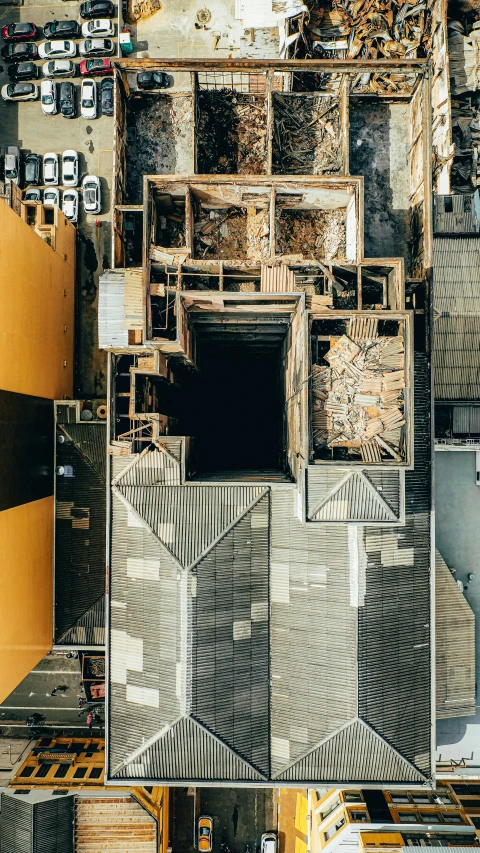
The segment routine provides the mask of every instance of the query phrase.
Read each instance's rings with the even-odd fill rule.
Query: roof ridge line
[[[111,485],[117,485],[126,474],[139,463],[141,458],[149,452],[149,447],[148,444],[140,454],[135,454],[131,462],[126,465],[118,475],[111,480]]]
[[[262,493],[255,498],[241,513],[241,514],[234,519],[208,546],[201,555],[185,568],[190,571],[225,537],[245,516],[259,501],[269,493],[269,487],[264,487]]]
[[[378,491],[365,472],[364,469],[354,473],[357,473],[365,483],[368,489],[376,501],[380,504],[390,517],[390,520],[394,522],[398,522],[398,517],[393,510]]]
[[[254,764],[248,761],[231,747],[229,744],[214,733],[205,725],[192,715],[189,715],[184,718],[189,719],[199,728],[203,731],[211,738],[217,742],[238,760],[255,771],[262,779],[266,781],[268,780],[268,776],[257,768]]]
[[[345,485],[355,472],[354,470],[348,470],[341,478],[320,501],[320,502],[311,509],[310,508],[308,514],[310,518],[314,515]]]
[[[73,624],[71,627],[64,631],[56,642],[56,644],[61,643],[68,633],[73,630],[77,627],[85,627],[78,624],[81,618],[82,619],[97,605],[101,598],[106,596],[105,590],[84,612]]]
[[[141,756],[148,749],[164,736],[169,730],[173,728],[183,719],[184,715],[180,715],[171,723],[167,724],[128,756],[125,760],[119,763],[112,772],[113,777],[121,770],[127,767],[133,761]]]
[[[381,741],[391,749],[398,757],[402,762],[412,769],[428,783],[432,779],[426,776],[424,772],[419,769],[414,763],[407,758],[388,740],[378,732],[376,730],[372,725],[365,720],[359,714],[358,720],[368,729]]]
[[[79,454],[80,453],[84,458],[102,482],[106,483],[106,478],[99,472],[97,468],[88,454],[75,440],[68,432],[63,424],[56,424],[65,434],[72,443]]]
[[[309,755],[325,744],[342,731],[360,720],[361,719],[357,715],[335,729],[330,733],[310,747],[307,750],[292,761],[285,765],[278,773],[272,774],[272,779],[276,779],[281,775],[301,761],[305,759]]]
[[[167,546],[158,536],[141,514],[136,509],[121,492],[116,485],[112,485],[112,493],[116,495],[126,508],[132,512],[141,523],[141,525],[149,532],[172,559],[177,567],[182,571],[186,571],[185,567],[180,563],[178,559]],[[138,486],[130,486],[127,488],[138,488]]]

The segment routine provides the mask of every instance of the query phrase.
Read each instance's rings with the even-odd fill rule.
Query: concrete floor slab
[[[449,567],[456,569],[455,577],[464,584],[464,594],[476,617],[476,684],[480,682],[480,488],[476,483],[475,451],[442,451],[435,452],[436,546]],[[475,716],[453,718],[437,721],[437,761],[465,761],[468,767],[480,772],[480,706],[477,698]],[[469,581],[468,574],[475,574],[475,580]],[[452,620],[456,619],[453,612]]]

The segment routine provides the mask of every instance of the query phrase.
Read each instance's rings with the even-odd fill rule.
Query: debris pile
[[[480,164],[479,160],[480,134],[480,21],[475,22],[469,35],[465,35],[465,29],[462,23],[455,21],[449,21],[449,37],[450,85],[453,97],[451,101],[452,119],[452,138],[455,145],[455,154],[451,169],[451,187],[454,192],[463,193],[472,193],[480,184]]]
[[[340,172],[343,166],[340,135],[340,115],[338,98],[317,94],[307,95],[274,93],[273,98],[274,126],[273,131],[273,172],[283,174],[334,174]]]
[[[428,56],[432,43],[432,2],[384,0],[321,0],[307,0],[308,12],[296,18],[301,36],[295,41],[297,56],[304,58],[375,59],[414,59]]]
[[[330,338],[330,350],[323,356],[328,365],[312,365],[312,427],[315,454],[337,447],[345,448],[349,456],[361,456],[363,462],[381,462],[386,457],[401,462],[404,458],[404,441],[402,428],[405,424],[405,357],[402,337],[378,336],[378,319],[358,317],[350,321],[349,334]]]
[[[206,174],[267,174],[267,120],[266,101],[263,95],[240,94],[228,89],[218,90],[199,90],[197,102],[197,142],[198,172]]]
[[[346,255],[346,211],[342,208],[332,210],[317,210],[283,209],[277,220],[277,239],[276,254],[291,255],[328,261]]]
[[[202,210],[195,222],[194,229],[194,254],[195,258],[213,257],[223,259],[247,259],[247,211],[242,208],[232,207],[225,209],[218,209]]]
[[[162,8],[162,4],[161,0],[128,0],[125,18],[129,23],[134,23],[141,19],[146,19],[154,14]]]
[[[161,200],[161,213],[158,214],[157,219],[156,245],[171,248],[180,248],[185,247],[186,242],[185,231],[185,204],[183,199],[179,200],[175,199],[168,195],[162,195]]]

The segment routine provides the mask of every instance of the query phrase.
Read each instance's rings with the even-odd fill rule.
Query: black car
[[[69,20],[65,20],[63,21],[52,21],[45,24],[44,29],[44,37],[47,39],[54,39],[59,40],[81,38],[81,26],[77,21]]]
[[[137,73],[137,88],[143,90],[162,88],[167,88],[169,85],[169,77],[166,73],[159,71],[143,71]]]
[[[61,84],[60,89],[60,108],[62,116],[66,118],[75,118],[75,87],[71,82],[67,81]]]
[[[20,62],[8,66],[8,74],[11,80],[16,82],[32,80],[38,78],[40,73],[40,67],[31,62]]]
[[[114,16],[115,12],[115,7],[111,0],[89,0],[80,4],[80,16],[84,19],[103,18],[105,17],[110,18]]]
[[[8,61],[31,60],[38,59],[38,53],[37,46],[33,43],[26,42],[24,43],[6,44],[1,50],[0,52],[3,59]]]
[[[25,168],[25,183],[28,185],[37,185],[41,183],[40,175],[42,158],[37,154],[31,153],[26,156],[24,160]]]
[[[108,116],[112,116],[114,109],[113,80],[110,76],[102,80],[101,85],[101,94],[102,114]]]

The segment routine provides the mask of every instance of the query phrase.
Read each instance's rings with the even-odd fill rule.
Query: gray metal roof
[[[480,340],[479,329],[480,307],[480,242],[478,238],[461,238],[435,237],[434,242],[434,339],[434,375],[436,400],[455,401],[477,401],[480,397]]]
[[[309,466],[307,473],[308,495],[308,518],[313,521],[355,521],[375,524],[400,522],[403,508],[401,480],[401,472],[397,470],[375,471],[372,466],[361,469],[357,466],[351,469],[339,468],[325,469],[318,466]]]
[[[350,782],[424,782],[431,773],[430,739],[429,454],[429,366],[425,355],[416,359],[416,392],[425,396],[418,406],[418,469],[405,475],[406,525],[378,526],[301,522],[296,489],[291,483],[268,486],[207,485],[159,485],[168,472],[156,449],[137,458],[114,459],[111,575],[110,702],[108,776],[119,780],[220,781]],[[403,494],[398,472],[377,472],[368,480],[397,519]]]

